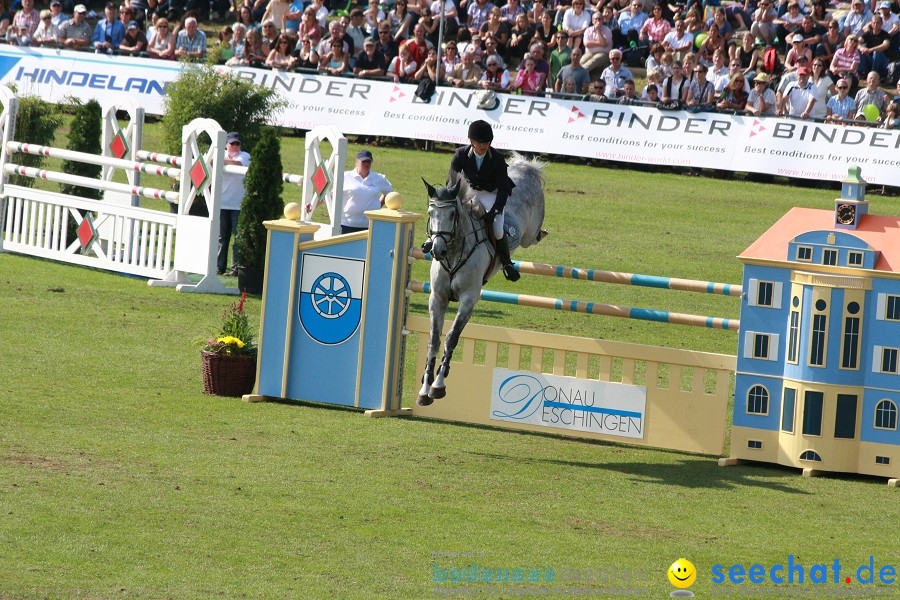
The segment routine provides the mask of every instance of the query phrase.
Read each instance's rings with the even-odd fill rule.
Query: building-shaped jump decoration
[[[793,208],[739,256],[744,266],[742,304],[730,459],[723,459],[721,464],[732,464],[740,459],[768,462],[803,468],[806,476],[820,470],[886,476],[894,486],[900,476],[900,432],[898,428],[900,385],[900,218],[870,215],[859,167],[852,167],[842,184],[841,197],[835,200],[833,210]]]

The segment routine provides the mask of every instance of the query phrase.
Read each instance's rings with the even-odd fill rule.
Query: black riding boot
[[[501,262],[504,275],[506,279],[514,282],[520,280],[520,274],[515,268],[512,263],[508,244],[506,236],[497,240],[496,241],[496,247],[499,258]]]

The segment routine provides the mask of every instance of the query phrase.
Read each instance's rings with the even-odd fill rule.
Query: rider
[[[476,192],[477,198],[486,211],[484,217],[485,226],[493,230],[498,255],[501,262],[504,275],[509,281],[517,281],[521,276],[512,264],[508,242],[504,235],[504,208],[514,185],[507,173],[507,166],[504,154],[498,150],[491,147],[493,133],[490,125],[485,120],[476,120],[469,125],[468,132],[470,145],[459,148],[452,157],[448,181],[452,184],[462,175]]]

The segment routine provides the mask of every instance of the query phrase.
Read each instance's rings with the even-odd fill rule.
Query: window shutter
[[[772,306],[776,309],[780,309],[782,305],[783,282],[773,282],[773,293]]]
[[[877,301],[876,320],[885,320],[886,310],[886,304],[887,294],[881,293],[877,295]]]
[[[875,373],[881,373],[881,366],[883,347],[875,345],[873,348],[872,371]]]
[[[778,353],[779,334],[770,334],[769,339],[769,353],[768,360],[773,361],[777,361],[779,352]]]
[[[755,337],[756,333],[748,330],[745,334],[744,343],[744,358],[753,358],[753,354]]]
[[[748,294],[747,301],[749,306],[757,306],[758,298],[758,279],[750,279],[748,287]]]

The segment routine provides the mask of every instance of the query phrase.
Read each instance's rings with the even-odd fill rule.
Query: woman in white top
[[[32,37],[32,43],[36,45],[53,44],[58,42],[58,27],[52,23],[52,15],[50,10],[45,9],[40,12],[40,21]]]
[[[161,18],[156,21],[153,34],[148,42],[148,52],[152,58],[169,59],[174,59],[175,43],[175,37],[170,31],[169,21],[165,18]]]
[[[826,117],[827,109],[827,102],[829,97],[837,93],[834,85],[834,81],[827,75],[825,64],[822,57],[816,57],[812,63],[810,81],[815,87],[815,93],[816,101],[810,114],[810,118],[823,119]]]
[[[585,31],[591,24],[591,14],[585,10],[585,0],[574,0],[572,4],[572,8],[567,9],[564,15],[561,29],[569,34],[569,46],[574,49],[582,47],[583,36]]]

